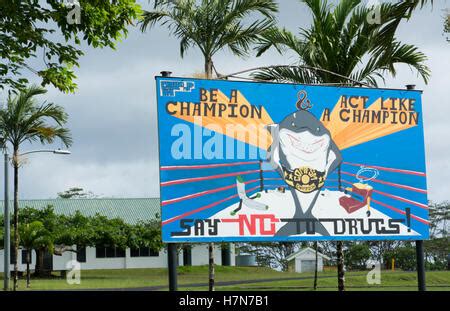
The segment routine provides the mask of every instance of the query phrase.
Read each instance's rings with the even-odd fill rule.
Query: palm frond
[[[4,142],[10,142],[16,150],[25,141],[39,141],[42,143],[51,143],[57,138],[61,140],[67,147],[71,145],[72,141],[69,130],[64,127],[69,117],[62,107],[51,103],[45,103],[39,104],[35,96],[43,94],[47,91],[35,85],[24,90],[14,97],[9,97],[6,109],[0,110],[0,132]]]
[[[261,55],[265,52],[272,47],[274,47],[281,53],[288,49],[292,50],[298,54],[302,54],[303,43],[291,32],[284,28],[280,29],[275,27],[271,27],[261,34],[259,42],[255,49],[257,50],[257,56]]]
[[[262,36],[260,43],[257,47],[259,56],[272,47],[276,48],[280,53],[290,50],[298,55],[298,63],[311,67],[324,69],[313,72],[315,80],[324,83],[348,83],[350,79],[376,86],[380,80],[384,82],[385,74],[396,75],[396,64],[406,64],[416,71],[423,80],[427,83],[430,76],[430,71],[426,64],[426,56],[414,46],[400,43],[395,39],[395,34],[400,22],[408,17],[408,12],[428,2],[419,0],[405,1],[394,3],[384,3],[379,7],[381,16],[381,23],[368,23],[367,17],[373,8],[366,7],[360,0],[342,0],[333,8],[324,0],[302,0],[310,10],[313,16],[313,20],[310,26],[302,29],[297,37],[283,29],[269,29]],[[309,80],[308,76],[304,76],[303,72],[284,68],[279,70],[264,70],[254,76],[262,79],[283,80],[300,82]]]
[[[244,26],[240,24],[236,24],[231,26],[228,30],[221,38],[219,42],[212,52],[215,53],[224,47],[228,47],[235,55],[240,56],[246,56],[252,44],[256,42],[261,35],[268,29],[273,26],[273,22],[269,20],[263,20],[259,21],[254,21],[250,26]]]
[[[288,66],[284,67],[280,66],[281,67],[276,67],[263,69],[256,72],[252,74],[252,77],[259,80],[282,82],[302,83],[307,84],[315,84],[320,82],[317,78],[316,74],[310,70],[302,67]]]
[[[223,25],[227,25],[239,21],[253,13],[258,12],[266,18],[270,20],[274,20],[274,14],[278,12],[278,5],[275,1],[269,0],[225,0],[221,2],[226,6],[221,8],[225,10],[225,14],[223,18]]]
[[[394,66],[397,64],[405,64],[416,70],[423,80],[427,83],[430,77],[430,69],[424,64],[427,60],[426,55],[418,50],[418,48],[412,45],[404,44],[395,41],[388,50],[381,50],[375,55],[372,58],[362,70],[355,75],[360,79],[363,80],[375,74],[380,76],[382,72],[387,72],[393,76],[396,76],[396,70]]]
[[[143,33],[148,28],[152,28],[156,23],[169,16],[170,15],[166,12],[162,11],[143,11],[141,19],[139,23],[140,23],[140,28]]]
[[[38,140],[43,144],[50,144],[54,142],[56,138],[60,139],[63,144],[68,147],[73,143],[72,138],[68,129],[54,126],[43,126],[39,127],[35,127],[26,136],[24,136],[24,141],[26,140],[32,142]]]
[[[333,14],[334,22],[336,26],[336,30],[340,32],[340,30],[341,32],[346,24],[346,23],[349,16],[353,11],[361,2],[361,0],[341,0],[338,4],[334,10]]]
[[[328,18],[327,17],[329,14],[330,10],[330,6],[327,0],[301,0],[301,2],[305,3],[308,7],[313,15],[314,20],[318,25]]]
[[[157,23],[167,27],[172,35],[180,40],[180,53],[182,57],[188,49],[194,46],[198,47],[206,60],[211,60],[215,53],[227,48],[234,54],[238,56],[246,56],[251,47],[258,39],[262,32],[274,26],[275,14],[278,10],[278,3],[274,0],[182,0],[178,1],[156,1],[154,11],[148,11],[143,14],[141,22],[141,31],[152,27]]]

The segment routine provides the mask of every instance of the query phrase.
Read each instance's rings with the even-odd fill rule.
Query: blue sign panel
[[[323,240],[416,240],[429,238],[429,229],[421,95],[420,91],[249,82],[166,77],[156,77],[157,92],[160,168],[160,184],[163,242],[278,241]]]

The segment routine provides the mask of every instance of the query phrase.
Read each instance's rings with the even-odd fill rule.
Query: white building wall
[[[300,256],[295,258],[295,272],[303,272],[302,269],[302,261],[305,260],[314,260],[315,262],[315,255],[314,253],[306,252]],[[319,256],[318,257],[318,270],[319,272],[323,271],[323,257]]]
[[[76,260],[76,253],[72,252],[65,252],[60,256],[53,255],[53,270],[59,271],[64,270],[66,270],[66,264],[72,260]]]
[[[235,266],[236,264],[236,254],[235,250],[236,252],[235,245],[233,244],[231,244],[231,263],[230,261],[231,266]]]
[[[192,265],[196,266],[203,265],[208,265],[209,263],[209,259],[208,244],[200,244],[195,246],[192,250]],[[221,248],[216,245],[215,244],[214,251],[214,260],[215,264],[220,265],[221,265],[222,262],[221,257]]]
[[[81,264],[81,270],[109,269],[144,268],[167,268],[167,251],[164,249],[159,252],[159,256],[141,257],[130,257],[130,249],[126,249],[126,257],[118,258],[96,258],[96,250],[92,247],[86,247],[86,262]],[[192,265],[196,266],[201,265],[207,265],[209,261],[208,254],[208,244],[195,244],[192,249]],[[76,260],[76,253],[72,252],[66,252],[59,256],[53,255],[53,270],[58,271],[63,270],[67,270],[66,265],[70,260]],[[221,249],[219,245],[215,245],[214,254],[215,264],[222,265],[221,254]],[[0,249],[0,272],[4,272],[3,261],[4,251]],[[26,264],[21,264],[21,251],[19,251],[19,271],[26,271]],[[231,265],[235,266],[235,249],[233,244],[231,251]],[[31,270],[34,270],[36,258],[34,250],[32,253],[32,262],[30,266]],[[183,252],[179,251],[179,266],[183,265]],[[14,269],[13,265],[10,265],[10,271]]]
[[[192,255],[192,265],[196,266],[203,265],[208,265],[209,261],[208,244],[198,244],[193,248]],[[214,262],[218,265],[222,265],[222,252],[221,248],[219,244],[215,244],[214,251]],[[234,244],[232,244],[231,251],[231,265],[235,267],[235,249]],[[182,259],[179,263],[182,264]]]
[[[22,250],[19,250],[18,262],[19,270],[20,271],[26,271],[26,264],[22,264]],[[4,251],[2,248],[0,251],[0,272],[4,272]],[[34,269],[34,267],[36,259],[36,255],[34,251],[32,251],[32,256],[31,260],[30,269]],[[14,269],[14,265],[12,264],[10,264],[10,271],[13,271]]]
[[[131,251],[127,248],[126,268],[163,268],[167,267],[167,254],[165,250],[162,250],[159,252],[159,256],[149,257],[130,257],[129,252]]]
[[[81,269],[84,270],[107,269],[125,269],[125,257],[117,258],[96,258],[96,249],[93,247],[86,247],[86,262],[81,264]]]
[[[301,267],[301,259],[297,257],[296,259],[295,257],[295,272],[299,272],[298,273],[302,272]]]

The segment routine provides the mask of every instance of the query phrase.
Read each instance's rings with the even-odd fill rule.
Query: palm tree
[[[273,0],[205,0],[199,1],[191,0],[163,1],[155,1],[154,11],[144,11],[141,26],[142,32],[158,23],[167,26],[173,35],[180,40],[180,53],[182,58],[188,48],[195,46],[200,50],[204,58],[204,70],[207,78],[211,78],[213,70],[213,56],[218,52],[226,48],[239,57],[246,56],[252,44],[256,42],[260,34],[274,25],[274,14],[278,9],[277,3]],[[262,17],[257,18],[252,22],[243,20],[252,18],[256,12]]]
[[[213,55],[227,47],[235,55],[241,57],[246,56],[252,44],[256,42],[261,34],[274,26],[274,15],[278,10],[278,4],[273,0],[203,0],[199,2],[195,0],[185,0],[171,1],[157,0],[154,4],[154,11],[144,11],[141,27],[142,32],[158,23],[168,26],[172,34],[180,40],[180,53],[182,58],[188,48],[195,46],[202,52],[204,59],[204,71],[206,79],[212,78],[213,68]],[[214,268],[213,243],[209,243],[208,251],[209,255],[209,290],[214,291]],[[257,12],[261,17],[247,24],[244,19],[251,17]]]
[[[444,30],[446,34],[450,34],[450,11],[449,11],[446,16],[445,18],[444,25]],[[447,41],[450,42],[450,37],[447,36]]]
[[[432,0],[422,0],[402,1],[394,3],[383,3],[379,8],[380,23],[368,23],[368,16],[373,12],[373,8],[364,6],[361,0],[342,0],[334,7],[329,4],[327,0],[301,0],[312,13],[313,19],[311,26],[300,30],[300,35],[296,36],[285,29],[272,28],[264,33],[262,42],[258,45],[258,56],[272,47],[276,48],[280,53],[290,51],[297,54],[298,60],[294,66],[277,66],[263,69],[253,75],[256,79],[296,82],[301,83],[316,83],[349,84],[349,82],[374,86],[378,86],[378,80],[384,81],[384,74],[396,75],[395,64],[405,64],[416,70],[426,83],[430,76],[430,70],[425,64],[426,56],[412,45],[402,43],[394,36],[401,21],[410,17],[413,10],[424,5]],[[343,243],[339,240],[336,245],[338,268],[338,287],[340,291],[344,291],[344,270]]]
[[[298,55],[298,62],[293,66],[278,67],[265,69],[253,75],[258,79],[284,81],[304,83],[326,83],[347,84],[351,81],[359,81],[371,86],[377,86],[380,78],[384,83],[384,74],[396,75],[395,64],[405,64],[416,70],[426,83],[430,75],[430,70],[424,63],[427,59],[425,55],[412,45],[402,43],[394,36],[401,19],[409,18],[411,10],[415,9],[422,1],[418,0],[393,3],[383,3],[380,7],[380,23],[368,23],[367,18],[373,9],[362,4],[362,0],[342,0],[334,7],[329,4],[327,0],[301,0],[311,11],[313,18],[312,25],[308,28],[302,28],[298,37],[285,29],[272,28],[264,34],[264,38],[258,47],[258,56],[273,46],[280,52],[290,51]]]
[[[345,289],[345,276],[344,263],[344,259],[343,242],[341,241],[337,241],[336,246],[337,263],[338,281],[338,290],[340,291],[344,291]]]
[[[43,249],[47,250],[51,253],[53,253],[53,240],[49,231],[45,228],[43,223],[39,221],[32,221],[34,222],[24,224],[19,226],[20,245],[25,249],[26,253],[26,262],[27,268],[26,283],[27,288],[31,287],[30,286],[30,272],[31,254],[33,249]]]
[[[70,146],[72,142],[71,136],[69,130],[64,127],[68,117],[63,108],[52,103],[43,103],[39,105],[34,96],[45,94],[46,90],[36,86],[31,86],[20,92],[17,96],[8,98],[6,107],[0,111],[0,134],[6,147],[7,143],[10,143],[13,149],[13,156],[12,161],[14,169],[14,245],[15,252],[14,261],[14,290],[17,290],[18,272],[18,264],[19,236],[18,215],[19,207],[18,200],[19,178],[18,173],[20,164],[19,149],[22,143],[40,141],[41,144],[52,143],[58,137],[66,147]],[[53,125],[47,122],[52,120],[55,124]]]

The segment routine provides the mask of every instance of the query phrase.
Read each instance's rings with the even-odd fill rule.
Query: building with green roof
[[[51,205],[54,209],[55,213],[65,215],[71,215],[78,211],[85,216],[93,216],[97,213],[109,218],[120,218],[130,224],[134,224],[140,221],[144,221],[156,219],[156,215],[160,215],[160,198],[104,198],[82,199],[49,199],[19,200],[19,208],[29,207],[41,209]],[[0,215],[3,215],[4,207],[4,201],[0,201]],[[10,207],[13,207],[13,201],[10,201]]]
[[[86,216],[91,216],[99,214],[109,218],[120,218],[131,225],[141,221],[155,220],[160,213],[160,198],[104,198],[82,199],[56,199],[19,200],[19,208],[30,207],[38,209],[42,209],[50,205],[54,208],[55,213],[65,215],[72,215],[77,211]],[[71,269],[75,260],[79,262],[82,270],[95,269],[117,269],[140,268],[162,268],[167,267],[167,254],[166,250],[155,251],[147,248],[133,249],[128,248],[124,250],[110,247],[87,247],[76,252],[65,252],[61,256],[53,255],[46,256],[44,265],[58,271]],[[207,244],[195,244],[190,251],[189,261],[193,265],[208,265],[208,253]],[[25,271],[26,267],[24,251],[19,253],[19,271]],[[220,247],[216,247],[214,255],[216,264],[222,264],[222,255]],[[183,264],[186,259],[184,252],[179,252],[178,264]],[[231,250],[231,265],[235,265],[234,248],[232,245]],[[34,269],[36,255],[33,250],[31,268]],[[0,215],[3,215],[4,202],[0,200]],[[0,260],[0,272],[4,271],[3,260]],[[3,257],[3,250],[0,250],[0,257]],[[12,200],[9,207],[13,206]],[[9,269],[13,269],[12,263]]]

